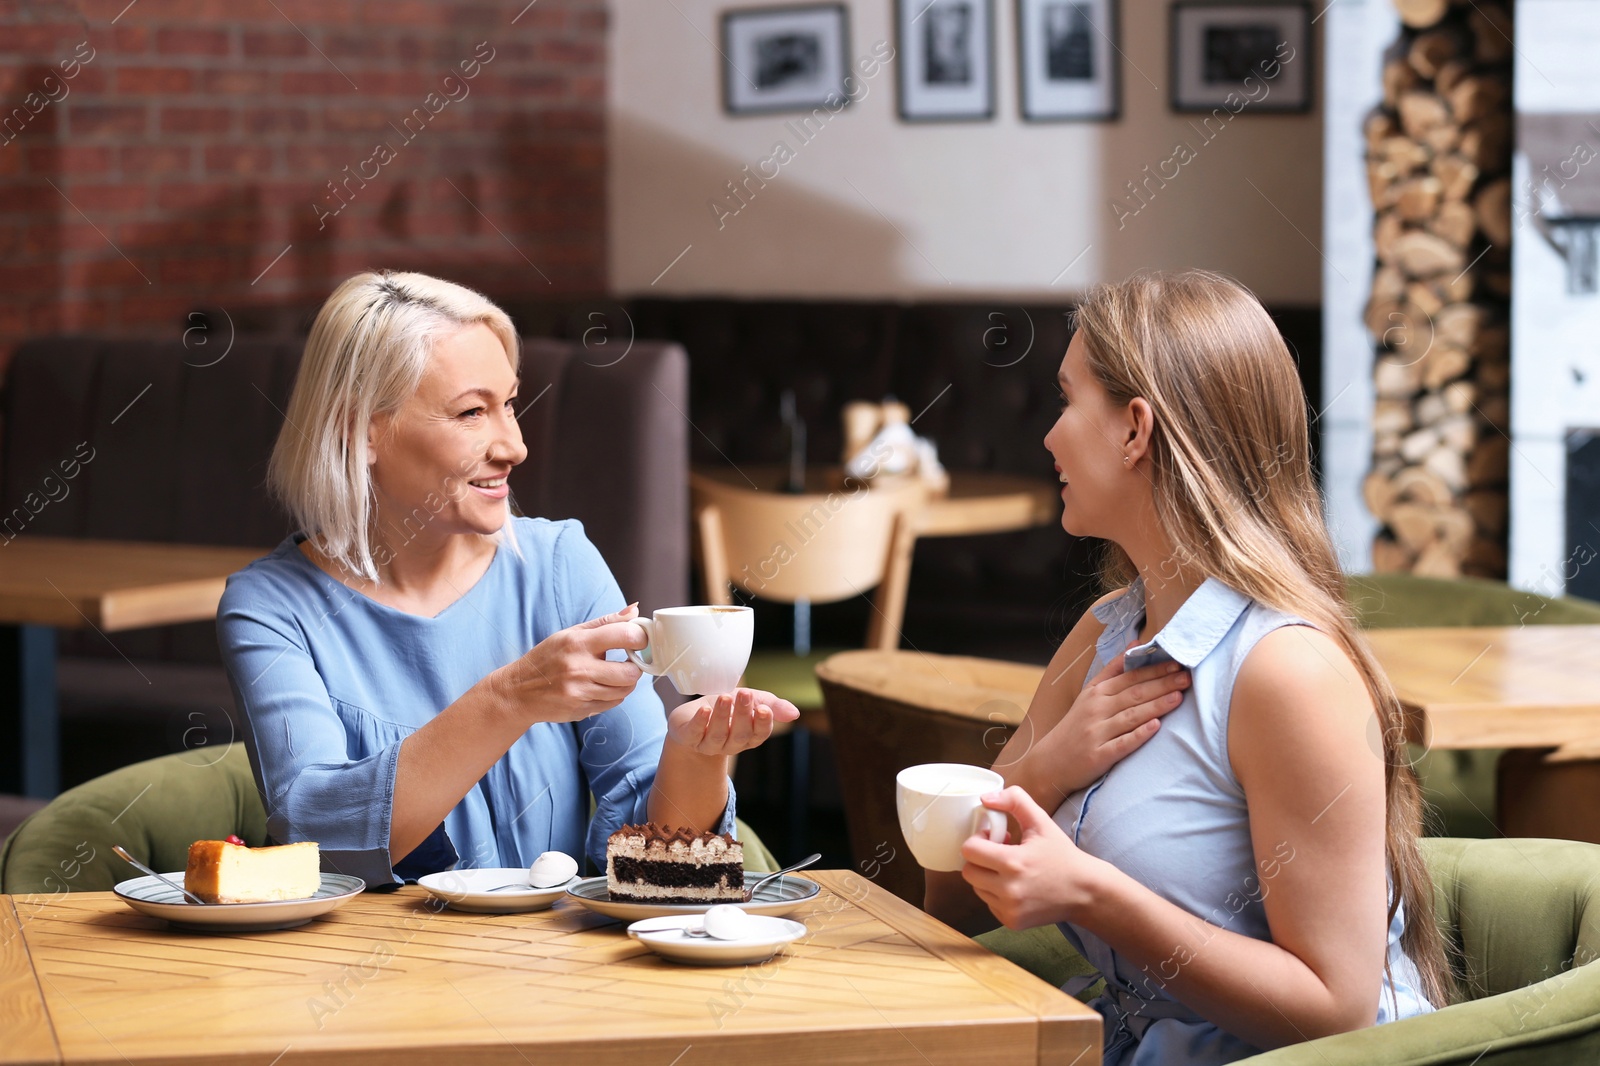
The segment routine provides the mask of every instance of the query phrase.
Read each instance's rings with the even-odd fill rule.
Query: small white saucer
[[[477,913],[522,913],[546,909],[563,896],[572,881],[549,888],[508,889],[491,892],[486,890],[497,886],[514,884],[527,885],[529,873],[528,867],[515,868],[489,868],[453,870],[424,875],[417,883],[433,896],[443,901],[453,909]]]
[[[681,963],[712,966],[741,965],[762,962],[780,952],[784,946],[805,935],[808,928],[802,923],[787,919],[762,915],[750,915],[751,936],[737,940],[723,940],[707,937],[691,937],[684,929],[701,927],[702,915],[668,915],[633,922],[627,929],[628,935],[664,958]]]

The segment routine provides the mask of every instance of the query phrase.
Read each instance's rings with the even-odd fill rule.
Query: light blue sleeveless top
[[[1130,667],[1172,659],[1190,669],[1192,682],[1179,707],[1167,715],[1153,738],[1085,789],[1068,796],[1053,818],[1086,853],[1106,860],[1168,900],[1220,928],[1270,942],[1264,904],[1276,865],[1293,860],[1292,843],[1286,842],[1257,869],[1245,793],[1233,773],[1228,752],[1228,725],[1233,684],[1247,655],[1264,635],[1283,626],[1310,623],[1257,603],[1213,578],[1206,581],[1152,640],[1134,648],[1145,613],[1144,586],[1136,580],[1123,595],[1093,609],[1105,627],[1086,678],[1093,678],[1116,654],[1128,650]],[[1104,1064],[1122,1066],[1221,1064],[1259,1052],[1176,1001],[1163,990],[1180,960],[1147,972],[1122,957],[1087,929],[1063,923],[1062,931],[1106,979],[1106,992],[1091,1004],[1105,1016]],[[1388,931],[1388,967],[1376,1013],[1378,1024],[1433,1010],[1421,991],[1420,976],[1400,945],[1405,913],[1398,909]],[[1093,978],[1069,981],[1068,992],[1081,991]]]

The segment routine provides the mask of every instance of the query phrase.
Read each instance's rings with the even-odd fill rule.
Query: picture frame
[[[898,66],[899,116],[903,122],[987,121],[995,115],[994,0],[894,0]]]
[[[1230,118],[1241,113],[1305,113],[1310,110],[1314,80],[1312,15],[1309,0],[1278,2],[1224,2],[1220,0],[1179,0],[1171,6],[1171,105],[1174,112],[1227,112]]]
[[[721,17],[724,108],[731,116],[793,111],[805,112],[824,107],[836,112],[851,102],[845,81],[849,69],[848,14],[843,2],[728,10]]]
[[[1120,117],[1120,95],[1119,0],[1017,0],[1019,99],[1022,117],[1028,121],[1113,121]]]

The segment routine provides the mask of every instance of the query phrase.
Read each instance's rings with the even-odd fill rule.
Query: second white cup
[[[980,796],[1004,788],[1003,777],[992,770],[966,764],[936,763],[908,767],[897,774],[897,807],[900,829],[917,863],[929,871],[958,872],[964,865],[960,847],[971,835],[981,832],[990,840],[1004,841],[1008,828],[1005,814],[983,807]]]
[[[749,660],[753,639],[753,609],[745,606],[706,605],[665,608],[655,611],[651,618],[638,618],[635,623],[645,630],[647,647],[627,653],[629,660],[649,674],[667,676],[679,693],[685,695],[721,694],[736,689]]]

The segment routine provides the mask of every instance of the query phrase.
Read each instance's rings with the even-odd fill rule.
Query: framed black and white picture
[[[1178,112],[1279,113],[1300,113],[1310,109],[1312,76],[1312,36],[1310,3],[1219,3],[1214,0],[1180,0],[1171,7],[1172,107]]]
[[[1113,120],[1119,113],[1119,68],[1117,0],[1018,0],[1017,12],[1021,111],[1026,120]]]
[[[723,84],[726,110],[734,115],[788,111],[809,111],[822,106],[836,111],[850,102],[846,84],[848,46],[847,15],[844,4],[818,4],[788,7],[744,9],[725,12],[722,17]]]
[[[994,0],[895,0],[899,78],[899,115],[906,121],[980,120],[994,117]]]

